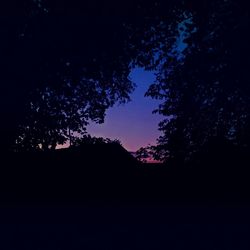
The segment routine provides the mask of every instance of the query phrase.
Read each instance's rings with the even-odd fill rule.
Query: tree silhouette
[[[85,134],[81,137],[76,137],[73,143],[72,147],[78,147],[84,145],[94,145],[111,144],[116,144],[121,145],[121,143],[118,139],[112,140],[108,138],[98,137],[92,137],[92,136],[88,134]]]
[[[249,89],[248,84],[249,52],[247,31],[249,27],[249,18],[247,5],[233,0],[223,2],[219,1],[207,1],[183,1],[183,4],[177,5],[175,10],[176,18],[171,18],[165,22],[161,21],[149,31],[149,35],[143,41],[146,51],[141,50],[136,62],[147,68],[156,70],[156,82],[150,86],[146,95],[163,100],[157,111],[166,117],[158,126],[164,135],[159,138],[155,153],[165,160],[173,158],[181,161],[187,159],[194,153],[200,150],[205,143],[212,137],[224,138],[239,146],[249,146]],[[155,53],[148,54],[149,48]]]
[[[63,144],[68,141],[71,146],[77,138],[74,137],[80,137],[80,138],[86,134],[86,127],[90,120],[99,123],[103,122],[106,109],[115,103],[115,97],[107,93],[108,89],[105,90],[98,81],[83,79],[74,88],[71,83],[66,81],[57,90],[47,87],[43,91],[38,90],[36,93],[32,93],[31,98],[30,106],[27,113],[27,118],[20,127],[20,134],[17,140],[16,150],[34,150],[38,149],[45,150],[54,149],[59,144]]]
[[[246,32],[249,27],[249,18],[247,4],[233,0],[224,1],[164,1],[158,0],[145,3],[144,1],[108,1],[104,3],[100,1],[68,1],[25,0],[7,2],[2,6],[1,21],[2,38],[0,42],[1,57],[0,61],[1,81],[0,115],[2,119],[1,128],[2,145],[7,148],[17,137],[19,143],[27,146],[47,148],[54,148],[56,144],[73,139],[74,133],[85,133],[85,125],[91,120],[102,122],[105,115],[105,110],[118,101],[126,102],[134,86],[128,76],[134,65],[156,70],[157,74],[156,82],[152,84],[147,93],[151,97],[161,99],[162,103],[156,111],[167,117],[159,124],[164,136],[159,138],[156,154],[162,159],[173,158],[185,159],[198,150],[211,137],[224,137],[239,145],[249,145],[249,89],[247,85],[249,62],[249,39]]]
[[[1,125],[1,136],[3,148],[9,148],[17,138],[24,137],[23,133],[31,121],[31,117],[40,116],[39,120],[44,120],[44,115],[37,111],[32,110],[31,105],[35,102],[30,99],[31,94],[37,96],[37,92],[44,96],[48,89],[53,92],[52,97],[56,94],[62,96],[60,90],[66,82],[71,84],[71,88],[76,88],[83,80],[93,84],[89,93],[92,97],[90,104],[97,107],[95,117],[102,117],[104,108],[110,107],[117,101],[126,102],[129,98],[129,94],[133,88],[132,81],[128,78],[131,68],[135,66],[134,59],[141,50],[142,37],[145,33],[149,34],[152,27],[167,16],[173,17],[169,3],[165,1],[154,1],[146,3],[140,0],[132,1],[104,1],[52,0],[24,0],[20,1],[12,0],[4,3],[1,9],[1,24],[2,38],[0,42],[1,57],[0,61],[1,81],[0,116],[5,121]],[[63,137],[55,140],[62,142],[64,137],[70,138],[75,128],[68,130],[68,135],[64,132],[60,132]],[[56,115],[47,110],[48,123]],[[46,106],[46,102],[39,97],[43,104],[36,104],[36,109],[40,106]],[[147,47],[147,53],[142,52],[142,54],[151,55],[151,50]],[[46,137],[46,133],[41,131],[40,142],[42,134]],[[81,109],[79,100],[77,110]],[[66,120],[73,120],[69,115]],[[60,134],[53,129],[53,134]],[[48,124],[44,127],[56,126]],[[73,98],[67,98],[73,103]],[[99,101],[104,99],[104,105]],[[32,127],[38,123],[34,121]],[[87,121],[89,116],[83,120]],[[34,139],[34,135],[29,141]],[[71,114],[68,110],[67,115]]]
[[[47,1],[25,0],[23,1],[11,1],[3,6],[4,11],[1,15],[1,28],[3,36],[0,43],[1,57],[0,65],[1,75],[1,117],[4,122],[1,125],[1,131],[2,147],[9,148],[18,137],[18,143],[35,148],[41,144],[44,149],[50,147],[54,148],[55,143],[62,143],[66,138],[70,139],[75,132],[83,132],[88,120],[99,122],[103,120],[106,109],[117,102],[126,102],[129,98],[129,94],[134,86],[129,78],[131,55],[127,54],[124,44],[126,35],[123,26],[123,21],[116,17],[109,17],[105,6],[87,1]],[[103,16],[98,17],[98,9],[105,12]],[[52,135],[56,138],[49,139]]]

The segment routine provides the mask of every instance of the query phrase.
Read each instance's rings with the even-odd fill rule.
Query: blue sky
[[[141,147],[150,144],[154,145],[160,134],[158,130],[158,124],[162,118],[157,114],[152,114],[152,111],[159,105],[159,101],[151,99],[150,97],[144,97],[144,95],[149,86],[155,79],[153,72],[146,71],[140,68],[136,68],[131,72],[130,76],[133,82],[135,82],[137,86],[131,96],[131,100],[129,103],[122,105],[118,105],[108,110],[107,113],[104,124],[90,124],[87,129],[87,130],[92,136],[109,138],[114,139],[119,139],[127,150],[131,151],[135,151]]]

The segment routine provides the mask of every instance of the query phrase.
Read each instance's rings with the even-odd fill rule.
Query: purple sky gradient
[[[131,97],[131,101],[127,104],[116,106],[108,110],[107,113],[104,124],[90,124],[86,130],[93,136],[114,139],[119,139],[124,147],[129,151],[136,151],[141,147],[149,144],[153,145],[156,144],[156,140],[160,134],[158,130],[158,124],[162,118],[159,114],[152,114],[152,111],[158,106],[159,102],[148,97],[144,97],[144,95],[149,86],[155,79],[153,72],[148,72],[140,68],[137,68],[132,71],[130,76],[133,82],[135,82],[137,86]]]

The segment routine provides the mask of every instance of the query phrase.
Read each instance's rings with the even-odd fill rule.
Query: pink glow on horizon
[[[129,151],[136,151],[141,147],[149,146],[149,144],[154,145],[156,144],[156,139],[160,136],[160,132],[158,130],[158,124],[162,118],[159,114],[152,114],[152,111],[157,108],[159,101],[153,100],[149,97],[143,97],[150,84],[154,82],[155,77],[152,72],[148,72],[138,68],[131,72],[131,80],[136,83],[137,87],[131,97],[131,101],[124,105],[116,106],[107,111],[107,113],[104,124],[91,124],[88,128],[88,132],[92,135],[98,137],[103,137],[113,139],[119,139],[124,147]]]
[[[157,114],[152,114],[152,111],[158,107],[159,102],[148,97],[144,97],[144,95],[151,83],[153,83],[155,78],[153,72],[147,72],[142,69],[136,69],[130,74],[132,81],[136,83],[137,87],[131,97],[131,101],[127,104],[116,106],[107,110],[105,120],[103,124],[98,124],[92,123],[87,127],[87,131],[91,136],[107,138],[120,140],[125,149],[130,152],[136,152],[139,148],[148,146],[150,144],[155,146],[157,138],[161,135],[158,129],[158,124],[163,118]],[[60,145],[56,148],[65,148],[69,146],[69,143],[64,145]]]

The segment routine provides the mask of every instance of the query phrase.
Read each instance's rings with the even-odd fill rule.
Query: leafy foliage
[[[79,137],[75,138],[74,143],[71,145],[74,147],[78,147],[82,145],[86,145],[101,144],[117,144],[121,145],[121,143],[118,139],[112,140],[108,138],[97,137],[93,137],[87,134],[86,134],[81,137]]]
[[[98,81],[83,79],[74,87],[70,82],[65,82],[58,89],[54,89],[47,87],[42,91],[38,90],[35,93],[33,92],[30,99],[31,101],[27,118],[20,128],[20,134],[17,141],[16,150],[35,150],[39,148],[43,150],[54,149],[59,144],[63,144],[69,140],[70,146],[76,138],[74,137],[80,137],[86,134],[86,127],[90,120],[101,124],[104,120],[106,109],[111,106],[116,102],[115,91],[113,95],[108,93],[109,89],[104,89]],[[118,99],[122,102],[122,97]]]
[[[158,125],[163,134],[159,139],[156,149],[156,154],[165,160],[173,158],[181,161],[189,158],[194,153],[200,150],[205,143],[212,137],[220,137],[225,138],[240,146],[249,146],[249,91],[248,84],[249,52],[247,31],[249,23],[248,7],[242,3],[231,0],[229,1],[183,1],[182,5],[177,6],[176,18],[158,24],[157,28],[151,30],[152,32],[144,43],[154,52],[153,56],[147,54],[148,48],[145,53],[141,52],[145,57],[138,57],[138,62],[150,69],[157,70],[156,82],[150,86],[146,95],[163,100],[157,111],[167,118]]]
[[[103,121],[106,109],[112,106],[117,102],[125,102],[129,100],[129,94],[134,88],[133,84],[129,78],[131,56],[127,54],[125,43],[126,32],[123,27],[123,19],[106,15],[104,6],[104,16],[96,17],[96,9],[97,5],[88,1],[49,1],[23,0],[4,5],[5,14],[1,15],[1,21],[2,38],[0,42],[1,57],[0,61],[1,79],[1,117],[5,121],[1,126],[2,145],[8,148],[16,139],[21,148],[37,148],[41,143],[43,148],[54,148],[55,143],[62,143],[71,136],[65,131],[70,129],[71,133],[83,133],[89,120],[99,122]]]
[[[62,143],[66,140],[73,138],[74,132],[85,134],[85,127],[90,119],[99,122],[103,121],[106,109],[118,102],[126,102],[129,98],[129,94],[133,89],[133,85],[128,76],[132,67],[138,66],[157,71],[156,81],[149,89],[146,95],[163,100],[157,111],[167,118],[158,125],[164,135],[159,138],[155,153],[158,158],[165,159],[173,158],[183,160],[188,158],[197,151],[212,137],[223,137],[238,145],[248,146],[250,135],[248,71],[249,67],[249,37],[247,33],[249,26],[249,11],[247,3],[235,0],[219,1],[196,0],[172,1],[157,0],[145,3],[145,1],[109,1],[104,4],[98,1],[68,1],[25,0],[16,2],[13,9],[12,3],[4,5],[5,14],[1,14],[1,21],[2,38],[0,42],[1,98],[0,97],[1,116],[4,121],[1,125],[3,142],[11,142],[22,129],[18,139],[25,148],[29,145],[36,148],[41,144],[45,148],[54,148],[55,143]],[[53,134],[54,140],[48,139]]]
[[[147,162],[147,158],[151,157],[150,156],[150,155],[147,148],[143,147],[139,148],[136,152],[136,156],[135,156],[137,160],[143,163],[146,163]]]

